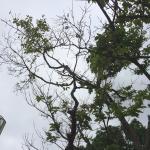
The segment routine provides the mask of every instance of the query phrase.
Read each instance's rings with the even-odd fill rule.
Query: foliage
[[[105,150],[103,149],[109,150],[113,150],[111,149],[118,150],[134,150],[134,147],[132,142],[124,136],[121,130],[121,127],[117,126],[109,126],[107,129],[103,128],[101,130],[97,131],[96,136],[93,140],[91,145],[86,147],[85,149],[88,150]],[[140,138],[140,142],[144,145],[145,137],[146,128],[138,121],[135,119],[134,118],[130,124],[136,132]]]

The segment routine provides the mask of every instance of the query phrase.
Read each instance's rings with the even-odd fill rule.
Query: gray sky
[[[7,122],[3,132],[0,137],[0,149],[3,150],[22,150],[21,146],[24,142],[23,137],[26,133],[31,135],[34,133],[34,129],[33,125],[36,124],[37,129],[42,129],[46,127],[46,123],[42,120],[38,112],[34,110],[34,109],[27,105],[23,96],[14,92],[14,88],[16,81],[13,77],[8,75],[7,69],[3,67],[4,68],[0,67],[0,115],[4,116]],[[0,9],[0,18],[7,19],[9,18],[9,11],[20,16],[30,15],[36,18],[40,18],[43,14],[49,19],[56,18],[57,15],[61,15],[65,12],[69,11],[70,8],[71,10],[72,4],[72,0],[58,0],[60,1],[54,0],[23,0],[25,1],[19,0],[0,0],[1,4]],[[82,2],[77,1],[74,0],[74,7],[80,7]],[[127,74],[122,72],[122,74],[120,74],[120,79],[124,78],[124,79],[128,80],[127,75]],[[4,27],[0,21],[0,34],[2,33],[5,28]],[[93,11],[95,16],[97,15],[96,7],[94,7],[95,11]],[[146,116],[142,114],[141,119],[145,120]],[[84,6],[84,1],[82,3]],[[77,13],[77,11],[74,12]]]

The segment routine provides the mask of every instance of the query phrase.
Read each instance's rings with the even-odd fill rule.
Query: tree
[[[121,127],[118,132],[118,128],[112,127],[112,131],[117,133],[121,140],[123,135],[120,130],[124,132],[125,137],[133,143],[134,149],[139,150],[148,150],[150,146],[150,121],[148,118],[148,126],[145,130],[144,142],[140,139],[138,131],[127,121],[128,117],[134,118],[139,116],[147,106],[143,102],[150,99],[150,93],[148,82],[142,90],[135,87],[136,82],[132,82],[127,85],[114,86],[114,83],[121,71],[126,70],[130,71],[135,76],[146,78],[150,81],[149,66],[150,50],[148,33],[149,31],[148,27],[150,20],[150,2],[147,0],[138,1],[138,0],[127,1],[119,0],[89,0],[88,2],[96,3],[99,7],[101,13],[106,17],[102,24],[102,29],[97,31],[96,35],[92,32],[93,28],[89,19],[87,21],[87,9],[83,9],[80,20],[76,20],[72,12],[59,18],[57,23],[58,27],[52,28],[47,22],[44,16],[33,24],[33,19],[30,15],[23,19],[13,17],[12,22],[2,21],[11,26],[15,32],[15,36],[6,37],[7,46],[2,50],[2,62],[10,65],[10,71],[22,78],[18,84],[18,90],[32,89],[33,98],[31,99],[30,104],[40,111],[50,122],[49,129],[46,133],[47,141],[62,146],[59,141],[66,143],[62,149],[71,150],[82,148],[85,144],[90,145],[95,131],[101,129],[99,134],[105,133],[109,127],[109,121],[115,119],[119,120]],[[91,98],[85,101],[80,97],[84,93]],[[46,108],[42,109],[37,106],[43,103]],[[64,56],[60,55],[60,51]]]
[[[121,127],[119,126],[109,126],[107,129],[103,128],[101,130],[97,131],[95,138],[93,140],[91,145],[86,147],[85,149],[88,150],[105,150],[103,149],[110,150],[135,150],[132,141],[129,140],[131,139],[127,139],[122,132]],[[136,132],[140,138],[140,142],[144,145],[145,139],[145,135],[146,129],[140,122],[135,119],[134,118],[130,124]]]

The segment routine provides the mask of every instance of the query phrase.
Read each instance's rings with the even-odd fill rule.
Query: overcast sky
[[[0,150],[22,150],[22,144],[24,143],[23,138],[25,134],[30,134],[34,133],[34,129],[33,125],[36,124],[36,127],[39,129],[46,127],[46,123],[40,118],[39,113],[29,106],[27,104],[23,96],[14,92],[14,88],[16,81],[13,77],[8,75],[7,69],[4,67],[0,67],[0,115],[1,115],[6,119],[7,123],[0,137]],[[49,19],[55,18],[57,15],[61,15],[65,12],[69,11],[70,8],[71,10],[72,4],[72,0],[23,0],[0,0],[0,18],[6,19],[10,17],[8,15],[10,11],[14,14],[16,14],[20,16],[30,15],[36,18],[40,18],[43,14]],[[124,78],[124,79],[128,80],[127,75],[123,71],[121,75],[120,74],[120,79]],[[74,0],[74,7],[78,7],[82,5],[81,4],[81,2],[77,1]],[[0,34],[4,31],[4,27],[0,21]],[[145,120],[146,117],[142,114],[141,119]],[[96,8],[94,12],[96,16],[97,13]],[[54,150],[56,149],[54,148],[50,148]],[[84,6],[84,1],[82,3]],[[74,12],[77,13],[77,11]]]
[[[36,126],[36,127],[40,129],[46,126],[44,121],[40,118],[39,113],[29,106],[27,104],[24,99],[24,97],[19,94],[14,93],[14,87],[16,82],[13,77],[8,75],[7,69],[3,67],[3,69],[1,66],[0,71],[0,114],[6,119],[7,123],[0,137],[0,150],[19,150],[23,149],[21,147],[23,143],[24,143],[23,138],[25,134],[30,134],[31,136],[34,131],[34,127],[33,126],[35,122]],[[0,0],[0,18],[7,19],[9,15],[8,15],[10,10],[13,13],[21,16],[30,15],[36,18],[40,18],[43,14],[45,14],[47,18],[51,19],[56,17],[56,15],[60,15],[65,11],[69,10],[71,8],[72,4],[72,0],[60,0],[56,1],[52,0]],[[4,29],[2,23],[0,23],[0,33],[2,33]],[[75,4],[77,5],[81,5],[81,3],[77,4],[78,2]]]

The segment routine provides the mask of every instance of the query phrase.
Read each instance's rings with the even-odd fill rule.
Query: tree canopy
[[[9,21],[2,20],[12,28],[10,35],[5,37],[6,45],[1,52],[1,59],[2,63],[8,64],[10,72],[15,74],[20,80],[17,84],[18,90],[25,91],[29,103],[43,114],[49,121],[49,128],[46,132],[46,141],[58,145],[60,149],[71,150],[81,149],[94,150],[100,149],[115,150],[129,150],[133,149],[138,150],[148,150],[150,147],[150,119],[148,116],[148,124],[146,128],[139,121],[135,120],[145,109],[149,107],[147,104],[150,99],[150,74],[149,70],[150,52],[149,35],[150,13],[150,4],[149,0],[130,0],[126,1],[122,0],[88,0],[87,3],[94,3],[99,6],[99,11],[106,18],[93,27],[89,18],[88,8],[82,9],[81,15],[76,19],[74,16],[73,11],[58,18],[53,27],[48,23],[45,16],[43,16],[35,22],[31,16],[26,16],[24,19],[15,17]],[[121,83],[118,79],[119,74],[123,71],[130,72],[131,81],[126,84]],[[137,77],[145,80],[145,86],[141,88],[136,86],[137,80],[133,81],[131,80]],[[110,122],[117,119],[118,123],[116,126],[112,126]],[[30,144],[31,150],[35,146]],[[28,96],[30,91],[33,97]],[[38,107],[42,105],[44,108]],[[129,117],[132,121],[128,121]],[[96,32],[94,27],[96,25]],[[121,80],[124,81],[123,77]]]

